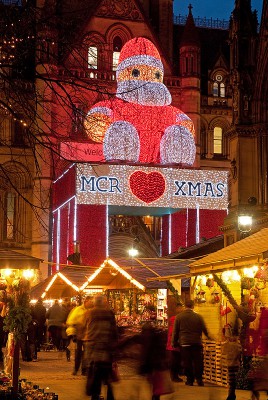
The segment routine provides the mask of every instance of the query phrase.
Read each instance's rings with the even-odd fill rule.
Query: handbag
[[[171,379],[169,370],[154,370],[151,374],[151,381],[153,388],[153,395],[157,396],[174,393],[174,387],[173,383]]]

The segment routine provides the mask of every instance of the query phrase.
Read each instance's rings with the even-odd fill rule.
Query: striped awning
[[[0,249],[0,268],[2,269],[6,268],[11,269],[38,269],[39,265],[42,260],[28,255],[17,252],[12,250]]]
[[[228,269],[236,269],[253,266],[255,264],[261,263],[268,258],[268,228],[264,228],[256,233],[249,236],[228,246],[223,248],[200,259],[191,263],[189,266],[191,274],[203,273],[205,272],[222,271]]]

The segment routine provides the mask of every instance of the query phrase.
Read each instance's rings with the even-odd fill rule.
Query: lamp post
[[[249,235],[250,230],[251,232],[253,220],[251,215],[247,214],[240,214],[242,215],[238,215],[238,228],[241,233],[241,237],[243,238]]]

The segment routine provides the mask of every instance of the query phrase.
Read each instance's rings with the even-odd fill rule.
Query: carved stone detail
[[[142,16],[139,10],[133,2],[129,0],[103,0],[100,6],[97,10],[96,15],[100,17],[116,17],[129,19],[136,20],[143,20]]]

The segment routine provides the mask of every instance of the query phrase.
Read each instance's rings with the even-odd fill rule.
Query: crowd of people
[[[107,400],[115,400],[113,383],[118,379],[117,361],[122,357],[132,357],[133,372],[139,379],[133,380],[133,389],[139,399],[139,393],[147,388],[151,393],[151,400],[160,400],[161,395],[174,393],[174,382],[185,382],[186,385],[193,386],[195,382],[199,386],[204,386],[203,377],[203,335],[209,340],[214,340],[210,336],[203,317],[194,311],[194,301],[186,299],[185,304],[177,303],[175,311],[168,321],[168,329],[158,326],[151,321],[142,324],[140,332],[119,336],[114,312],[109,306],[107,299],[104,295],[85,296],[81,305],[73,305],[68,301],[61,302],[57,301],[47,310],[40,298],[31,309],[32,319],[24,336],[21,341],[21,356],[24,361],[36,361],[40,351],[49,341],[56,350],[66,352],[66,361],[71,361],[69,345],[74,344],[75,350],[73,375],[80,373],[86,376],[86,393],[93,400],[99,400],[102,384],[107,385]],[[225,339],[222,346],[222,354],[228,369],[229,386],[227,400],[236,400],[236,377],[242,361],[245,365],[250,359],[245,332],[248,321],[240,329],[240,338],[238,332],[227,330],[223,332]],[[268,310],[263,308],[260,320],[259,329],[259,338],[260,350],[263,360],[259,370],[268,371],[267,359],[268,343]],[[261,374],[255,369],[254,374],[248,370],[248,375],[251,382],[252,400],[259,400],[259,390],[267,390],[268,377],[261,378]],[[3,348],[4,344],[3,318],[0,317],[0,338]]]

